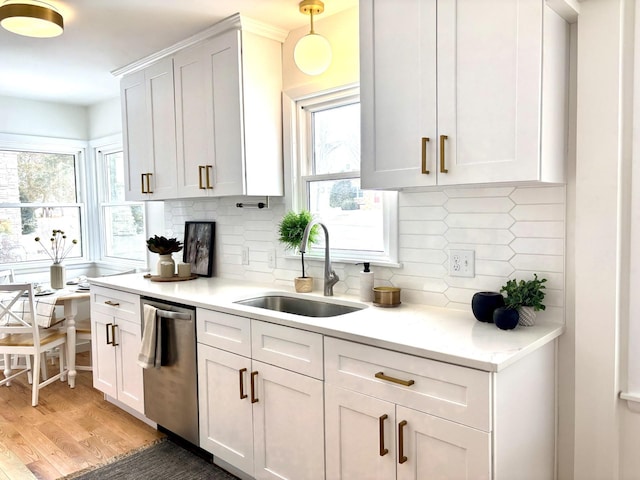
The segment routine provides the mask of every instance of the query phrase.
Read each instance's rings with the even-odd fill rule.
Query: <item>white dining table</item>
[[[61,305],[64,309],[64,324],[63,328],[65,328],[67,337],[68,378],[68,383],[71,388],[75,388],[75,380],[77,375],[76,364],[76,318],[78,311],[78,305],[83,302],[88,302],[90,299],[90,292],[86,290],[81,291],[61,290],[54,294],[56,297],[56,305]]]

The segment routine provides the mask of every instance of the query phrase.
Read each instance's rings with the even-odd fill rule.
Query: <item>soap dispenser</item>
[[[373,288],[374,286],[374,273],[370,271],[370,263],[365,262],[363,271],[360,272],[360,300],[367,302],[372,302],[374,298]]]

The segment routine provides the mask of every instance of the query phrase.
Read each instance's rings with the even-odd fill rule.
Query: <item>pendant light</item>
[[[10,32],[25,36],[41,38],[46,38],[58,36],[63,33],[63,16],[52,6],[39,0],[7,0],[0,7],[0,25]]]
[[[331,46],[326,38],[314,32],[313,18],[324,11],[324,3],[319,0],[303,0],[299,5],[299,11],[310,16],[310,32],[299,40],[294,49],[294,60],[298,68],[304,73],[308,75],[318,75],[324,72],[329,66],[331,62],[332,56]]]

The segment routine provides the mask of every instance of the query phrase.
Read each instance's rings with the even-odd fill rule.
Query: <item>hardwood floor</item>
[[[0,386],[0,479],[22,480],[29,478],[52,480],[104,463],[113,458],[155,442],[164,435],[104,400],[101,392],[92,388],[92,372],[78,372],[75,389],[70,389],[66,383],[55,382],[40,391],[39,406],[31,407],[31,389],[25,374],[13,381],[10,387]],[[31,477],[25,467],[34,475]]]

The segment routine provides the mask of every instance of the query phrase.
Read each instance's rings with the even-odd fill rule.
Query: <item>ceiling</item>
[[[61,36],[47,39],[25,37],[0,29],[0,96],[18,97],[80,105],[89,105],[118,96],[118,81],[110,72],[182,40],[237,12],[280,28],[290,31],[308,24],[309,18],[298,11],[299,0],[59,0],[47,0],[64,16],[65,30]],[[325,0],[325,9],[322,18],[358,5],[358,0]]]

